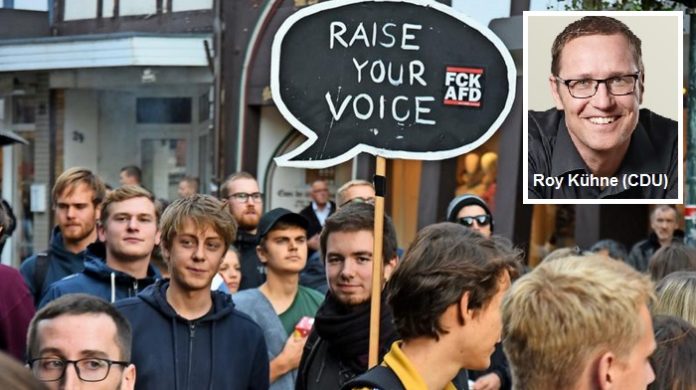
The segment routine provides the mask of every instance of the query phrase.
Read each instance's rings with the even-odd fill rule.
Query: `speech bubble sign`
[[[277,165],[307,168],[323,168],[339,164],[363,152],[390,158],[438,160],[454,157],[474,149],[491,137],[509,113],[514,99],[516,70],[511,56],[500,39],[487,28],[446,6],[432,1],[410,0],[333,0],[307,7],[293,14],[281,25],[273,41],[271,63],[271,89],[274,102],[285,119],[309,139],[295,150],[275,159]]]

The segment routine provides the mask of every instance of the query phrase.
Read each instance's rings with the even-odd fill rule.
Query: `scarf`
[[[365,372],[368,366],[369,346],[370,301],[354,306],[348,306],[338,301],[334,295],[329,291],[324,302],[317,312],[314,326],[320,337],[328,342],[330,353],[339,356],[341,361],[357,373]],[[392,343],[398,339],[392,320],[391,310],[386,303],[384,291],[381,296],[379,356],[379,361],[387,353]]]

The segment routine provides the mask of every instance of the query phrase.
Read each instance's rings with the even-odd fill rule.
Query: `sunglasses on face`
[[[463,217],[458,219],[459,224],[468,227],[472,227],[475,220],[478,226],[486,226],[490,224],[491,220],[491,215],[479,215],[475,216],[471,216]]]

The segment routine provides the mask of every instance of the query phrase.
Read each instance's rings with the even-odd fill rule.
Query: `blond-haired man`
[[[158,281],[140,293],[137,297],[118,301],[115,305],[131,323],[133,330],[133,346],[132,361],[138,368],[138,384],[141,389],[211,389],[254,390],[269,389],[269,368],[266,346],[261,328],[246,315],[236,310],[230,296],[224,293],[210,290],[211,281],[218,272],[223,257],[235,236],[237,226],[229,213],[223,212],[226,204],[210,196],[197,194],[172,202],[163,213],[160,225],[162,254],[168,264],[171,279]]]
[[[147,190],[137,185],[127,185],[111,191],[103,203],[98,231],[100,240],[88,246],[85,261],[85,269],[81,272],[53,283],[41,301],[39,307],[63,295],[73,293],[87,293],[111,302],[133,296],[154,282],[160,275],[154,266],[150,265],[150,259],[154,248],[159,241],[158,223],[159,212],[154,203],[154,196]]]
[[[336,196],[336,204],[341,207],[353,201],[374,204],[375,200],[375,190],[373,185],[369,181],[358,179],[345,182],[337,191]]]
[[[598,256],[571,257],[545,262],[513,284],[503,303],[503,344],[511,366],[514,389],[619,389],[624,390],[645,389],[655,378],[648,358],[656,348],[648,305],[653,300],[653,286],[648,276],[639,273],[626,264]]]
[[[99,218],[99,207],[105,196],[105,187],[103,181],[96,175],[86,168],[76,167],[67,170],[58,177],[52,191],[52,200],[55,218],[57,225],[54,229],[49,249],[43,252],[37,253],[23,261],[20,271],[34,299],[35,304],[38,304],[52,283],[65,277],[83,270],[83,258],[86,247],[97,239],[96,223]]]

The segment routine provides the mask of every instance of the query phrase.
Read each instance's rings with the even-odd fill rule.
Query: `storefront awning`
[[[29,142],[15,133],[9,130],[0,130],[0,146],[4,146],[13,144],[17,143],[26,144]]]
[[[140,66],[208,66],[203,41],[212,39],[210,35],[168,34],[114,33],[63,37],[49,37],[8,40],[0,42],[0,72],[40,70]]]

